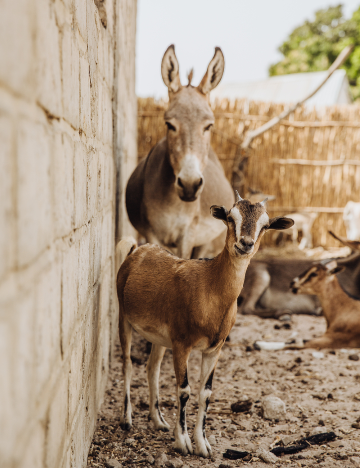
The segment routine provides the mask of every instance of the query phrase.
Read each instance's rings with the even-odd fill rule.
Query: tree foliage
[[[285,42],[278,49],[285,57],[279,62],[270,66],[269,71],[270,76],[327,70],[342,50],[349,44],[353,44],[354,48],[351,54],[343,66],[346,71],[350,84],[350,88],[354,99],[360,98],[360,7],[355,11],[350,19],[343,18],[342,4],[315,12],[315,21],[307,21],[293,31]]]

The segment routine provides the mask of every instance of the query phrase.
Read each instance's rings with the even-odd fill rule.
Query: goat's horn
[[[235,190],[236,199],[236,203],[241,201],[243,200],[240,196],[237,190]]]
[[[259,203],[264,206],[265,206],[267,201],[268,201],[268,197],[267,197],[262,201]]]

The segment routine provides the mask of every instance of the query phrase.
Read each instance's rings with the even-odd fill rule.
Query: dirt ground
[[[183,457],[173,450],[173,433],[156,433],[148,419],[148,392],[146,375],[147,347],[145,340],[135,333],[132,347],[133,365],[132,393],[133,417],[133,428],[127,433],[119,427],[122,385],[120,344],[117,344],[106,393],[88,459],[88,467],[124,466],[128,465],[150,467],[159,454],[165,454],[168,460],[162,466],[175,467],[228,467],[243,466],[262,467],[267,465],[253,454],[248,461],[231,461],[223,458],[223,454],[227,448],[254,453],[260,448],[269,450],[277,443],[286,445],[302,437],[318,432],[334,431],[337,437],[335,441],[319,446],[314,446],[296,454],[279,457],[276,464],[292,467],[360,467],[360,361],[355,360],[359,350],[326,350],[321,353],[312,350],[290,351],[257,351],[252,346],[255,340],[286,341],[297,332],[297,337],[308,339],[321,335],[325,330],[324,317],[294,316],[290,322],[239,315],[230,336],[232,340],[224,346],[214,377],[213,392],[209,409],[206,432],[213,443],[213,460],[203,459],[190,455]],[[166,420],[174,427],[175,419],[175,381],[171,350],[167,350],[162,364],[160,380],[160,406]],[[191,388],[191,396],[187,406],[187,418],[189,433],[192,438],[197,408],[198,381],[200,369],[201,352],[193,352],[189,361],[189,381]],[[286,404],[286,418],[278,421],[265,420],[261,415],[262,399],[268,395],[278,396]],[[247,413],[232,413],[230,404],[248,398],[253,402],[251,410]],[[324,252],[317,252],[315,256],[322,256]]]

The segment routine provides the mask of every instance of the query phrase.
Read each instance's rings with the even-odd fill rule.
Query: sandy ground
[[[231,341],[224,346],[215,374],[206,432],[214,439],[212,460],[189,456],[183,457],[174,452],[172,430],[169,434],[156,432],[148,418],[148,394],[146,374],[146,342],[134,332],[132,354],[134,358],[132,387],[133,427],[129,432],[124,432],[119,428],[122,385],[120,345],[117,344],[107,389],[88,459],[88,466],[106,467],[110,460],[117,460],[124,466],[128,465],[150,467],[155,457],[163,453],[167,456],[168,462],[162,466],[220,467],[250,465],[256,467],[267,465],[254,456],[248,461],[230,461],[223,458],[223,454],[227,448],[255,453],[259,447],[269,450],[274,442],[284,440],[285,444],[316,432],[334,431],[337,436],[336,440],[320,446],[311,447],[297,454],[279,457],[276,464],[294,467],[360,467],[360,425],[356,426],[360,420],[360,361],[353,360],[360,350],[326,350],[320,355],[312,350],[290,351],[255,351],[252,346],[255,340],[285,341],[296,332],[298,337],[308,339],[321,335],[326,330],[324,317],[294,316],[288,326],[277,320],[239,315],[231,334]],[[175,416],[175,382],[171,350],[167,350],[162,365],[160,381],[160,406],[167,422],[174,428]],[[187,406],[187,420],[191,438],[197,409],[197,396],[201,354],[193,351],[189,361],[189,381],[191,388],[191,397]],[[286,419],[278,421],[267,421],[261,415],[261,402],[266,395],[274,395],[283,400],[286,406]],[[254,403],[249,413],[231,413],[230,404],[249,397]]]

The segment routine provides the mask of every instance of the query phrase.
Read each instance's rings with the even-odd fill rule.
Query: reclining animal
[[[315,294],[319,297],[327,324],[327,329],[324,336],[305,342],[304,347],[309,348],[355,348],[360,347],[360,299],[347,294],[341,286],[336,275],[345,268],[337,264],[336,259],[325,264],[317,263],[311,267],[301,275],[293,280],[291,287],[294,294]]]
[[[272,258],[264,260],[252,260],[247,271],[243,288],[239,300],[239,312],[247,315],[251,314],[266,318],[277,318],[284,314],[300,314],[319,315],[321,311],[320,301],[316,295],[309,294],[293,295],[289,287],[291,281],[314,264],[313,260]],[[350,295],[360,298],[360,253],[357,249],[357,243],[337,236],[330,231],[330,234],[345,245],[350,247],[354,252],[347,257],[337,259],[338,265],[346,268],[338,274],[338,280],[342,288]]]
[[[200,380],[199,407],[194,434],[195,454],[204,457],[211,457],[211,448],[205,434],[206,414],[211,394],[214,371],[222,347],[236,319],[238,297],[242,288],[247,268],[251,259],[258,249],[263,234],[270,229],[285,229],[294,224],[292,220],[282,217],[270,219],[262,203],[251,204],[248,200],[242,200],[237,193],[236,202],[229,211],[225,207],[213,205],[210,209],[212,216],[225,224],[227,230],[225,245],[219,255],[209,261],[180,259],[159,246],[147,244],[137,248],[135,241],[122,240],[118,249],[119,255],[128,255],[119,270],[117,278],[117,291],[119,303],[119,332],[122,351],[124,382],[123,406],[121,414],[121,427],[127,431],[132,425],[130,394],[130,384],[132,368],[130,355],[132,328],[153,344],[147,367],[150,397],[149,406],[150,416],[157,430],[168,430],[169,426],[160,412],[158,383],[161,363],[166,348],[172,348],[177,387],[177,417],[175,431],[175,449],[185,455],[193,452],[186,424],[186,404],[191,394],[187,374],[187,366],[190,353],[194,349],[202,350],[202,363]]]

